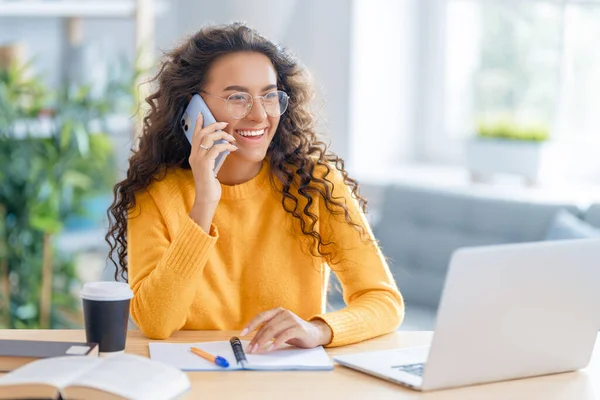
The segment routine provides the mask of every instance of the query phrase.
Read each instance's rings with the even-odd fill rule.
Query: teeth
[[[264,132],[264,128],[263,130],[253,131],[237,131],[237,133],[243,136],[259,136],[263,134]]]

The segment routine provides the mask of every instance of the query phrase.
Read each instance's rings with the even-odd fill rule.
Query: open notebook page
[[[287,346],[270,352],[254,354],[246,354],[249,364],[247,369],[262,370],[326,370],[333,369],[333,365],[330,358],[321,346],[309,349],[303,349],[291,346]]]
[[[151,359],[162,362],[185,371],[193,371],[230,370],[241,369],[237,365],[233,351],[229,341],[214,341],[216,342],[192,343],[175,343],[153,342],[149,342],[149,350]],[[190,350],[191,347],[197,347],[213,355],[225,358],[229,364],[229,368],[222,368],[194,354]]]
[[[236,370],[240,368],[237,363],[229,341],[218,341],[214,342],[184,343],[149,342],[150,355],[152,359],[168,364],[186,371]],[[332,369],[333,365],[329,357],[322,347],[310,349],[303,349],[290,346],[266,353],[252,354],[245,353],[249,364],[247,369],[266,370],[327,370]],[[190,347],[197,347],[213,355],[223,357],[230,363],[230,368],[222,368],[190,352]],[[248,346],[249,341],[241,341],[245,350]]]

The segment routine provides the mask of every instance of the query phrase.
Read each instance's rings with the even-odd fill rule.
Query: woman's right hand
[[[227,150],[234,152],[238,148],[232,144],[235,139],[223,130],[227,125],[227,123],[214,123],[202,129],[203,117],[201,113],[197,116],[196,125],[193,135],[191,153],[189,159],[189,163],[193,172],[195,187],[195,201],[189,216],[204,229],[208,233],[212,222],[213,216],[221,196],[221,188],[220,183],[216,177],[214,171],[216,159],[220,153]],[[228,143],[223,143],[215,144],[214,142],[221,139],[225,139]]]

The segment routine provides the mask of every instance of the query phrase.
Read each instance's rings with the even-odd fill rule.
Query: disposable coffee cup
[[[98,343],[100,356],[123,353],[125,349],[130,302],[133,294],[127,283],[103,281],[86,283],[80,293],[82,299],[87,342]]]

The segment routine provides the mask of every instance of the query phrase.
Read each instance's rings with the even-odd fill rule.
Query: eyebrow
[[[222,91],[229,91],[231,90],[248,92],[249,90],[249,88],[241,86],[236,85],[232,85],[227,87]],[[266,86],[262,89],[262,91],[266,91],[272,89],[276,89],[277,87],[277,85],[273,84]]]

